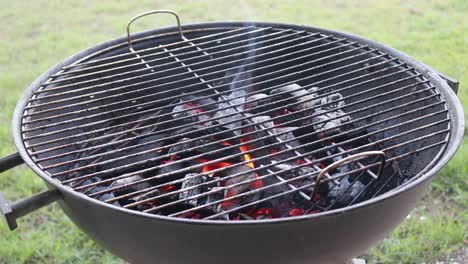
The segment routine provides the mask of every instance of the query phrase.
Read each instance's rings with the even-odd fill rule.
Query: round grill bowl
[[[107,42],[81,52],[52,67],[31,84],[16,107],[13,120],[13,136],[20,156],[47,184],[52,191],[52,196],[61,198],[58,202],[66,214],[87,234],[112,253],[132,263],[333,263],[342,263],[360,254],[386,236],[395,226],[401,222],[421,197],[430,180],[448,161],[454,154],[463,137],[464,123],[463,111],[456,95],[445,81],[432,69],[395,50],[375,42],[345,33],[311,27],[285,24],[224,22],[195,24],[183,26],[183,32],[201,31],[211,28],[230,28],[250,26],[316,32],[357,42],[386,53],[406,63],[424,76],[436,88],[448,111],[450,122],[446,145],[430,154],[432,158],[413,176],[412,181],[400,187],[373,198],[354,205],[311,215],[274,219],[239,221],[193,220],[155,215],[122,208],[89,197],[75,191],[52,178],[31,158],[23,137],[23,126],[25,109],[33,95],[41,85],[64,67],[95,53],[117,45],[124,47],[127,43],[127,38],[121,38]],[[133,34],[135,48],[139,40],[154,35],[177,37],[177,28],[170,27]],[[43,199],[38,199],[39,203],[48,203]],[[23,213],[18,213],[13,218],[20,217]]]

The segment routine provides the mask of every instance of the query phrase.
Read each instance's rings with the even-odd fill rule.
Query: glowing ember
[[[203,167],[201,173],[205,173],[218,169],[226,167],[232,165],[232,163],[220,161],[221,162],[217,162],[206,165]],[[203,159],[201,158],[198,160],[202,163],[210,162],[208,161],[210,160]]]
[[[237,205],[239,201],[239,200],[237,197],[236,199],[228,200],[223,201],[221,204],[221,208],[223,208],[223,210],[228,210],[233,207]],[[229,191],[228,191],[225,196],[225,199],[233,196],[233,194]]]
[[[295,208],[291,210],[288,215],[291,216],[295,216],[304,215],[305,210],[296,208]]]
[[[245,161],[249,163],[245,164],[252,169],[255,169],[253,162],[249,162],[251,160],[251,156],[244,152],[246,152],[252,149],[252,146],[250,145],[242,145],[239,147],[242,153],[245,153],[244,156],[243,154],[244,161]],[[252,182],[251,182],[250,186],[254,189],[262,188],[263,184],[261,180],[256,180]],[[240,142],[243,143],[246,141],[242,138],[240,138]],[[257,178],[259,177],[257,173],[255,173],[255,177]]]
[[[161,188],[163,192],[167,192],[172,190],[176,187],[173,185],[168,185],[170,186],[166,186]]]
[[[251,217],[255,219],[259,217],[270,218],[272,218],[272,208],[259,208],[251,213],[247,214]]]

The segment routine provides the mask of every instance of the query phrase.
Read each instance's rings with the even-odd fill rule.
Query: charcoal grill
[[[109,251],[131,262],[195,263],[343,263],[363,252],[390,232],[410,211],[435,173],[453,156],[463,136],[464,121],[463,112],[456,96],[458,82],[389,47],[349,34],[313,27],[273,23],[241,22],[204,23],[181,26],[179,18],[173,11],[161,10],[144,13],[131,19],[127,26],[127,37],[116,39],[81,52],[54,66],[32,83],[16,107],[13,122],[13,134],[18,152],[1,160],[0,167],[3,171],[25,162],[48,184],[49,191],[11,204],[0,195],[0,207],[11,229],[16,229],[16,219],[55,201],[78,226]],[[130,25],[141,16],[165,12],[175,16],[178,27],[169,27],[133,34]]]

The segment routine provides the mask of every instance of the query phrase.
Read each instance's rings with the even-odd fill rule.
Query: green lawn
[[[273,21],[304,24],[345,31],[376,40],[400,50],[461,82],[459,97],[468,111],[468,34],[468,1],[280,1],[113,1],[11,1],[0,0],[1,5],[0,14],[0,107],[0,157],[14,152],[10,123],[14,106],[29,83],[55,63],[87,47],[124,34],[126,21],[135,14],[152,9],[173,9],[179,13],[183,23],[219,20],[244,20]],[[468,209],[468,143],[466,139],[455,157],[436,179],[426,197],[402,225],[397,228],[387,239],[369,251],[365,257],[369,263],[419,263],[438,260],[446,260],[450,253],[467,244]],[[60,210],[56,204],[21,219],[17,232],[9,232],[5,224],[0,222],[0,263],[120,263],[121,261],[102,250],[77,229]],[[22,166],[0,175],[0,188],[11,201],[46,189],[41,180],[26,167]],[[137,23],[135,30],[142,30],[155,26],[173,23],[172,18],[161,16],[153,19],[147,18]]]

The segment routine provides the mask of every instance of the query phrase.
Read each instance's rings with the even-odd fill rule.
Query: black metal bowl
[[[13,137],[20,156],[12,156],[1,163],[3,170],[18,164],[23,160],[46,182],[51,191],[10,205],[3,199],[0,206],[12,229],[16,226],[16,219],[40,207],[56,200],[72,221],[97,242],[112,253],[132,263],[314,263],[342,263],[360,254],[383,238],[404,219],[420,198],[431,179],[449,160],[453,156],[461,142],[464,130],[464,114],[455,93],[447,83],[439,74],[427,66],[398,51],[375,42],[356,36],[340,32],[305,26],[271,23],[243,22],[224,22],[185,25],[183,31],[200,30],[211,28],[238,27],[248,25],[310,31],[317,31],[363,43],[400,59],[420,72],[433,84],[446,102],[452,124],[448,142],[444,150],[436,154],[436,158],[416,175],[412,182],[369,200],[350,206],[312,215],[258,221],[254,220],[231,222],[212,220],[189,220],[149,214],[114,206],[89,197],[73,190],[47,175],[29,156],[22,137],[22,123],[24,110],[33,93],[48,79],[62,68],[97,52],[116,46],[127,45],[127,38],[121,38],[106,42],[81,52],[52,67],[31,84],[16,107],[13,119]],[[146,37],[161,34],[177,35],[177,27],[168,27],[136,34],[132,37],[137,41]]]

